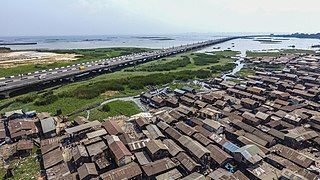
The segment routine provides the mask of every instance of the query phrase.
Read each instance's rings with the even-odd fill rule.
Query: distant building
[[[0,53],[6,53],[11,51],[11,49],[7,47],[0,47]]]

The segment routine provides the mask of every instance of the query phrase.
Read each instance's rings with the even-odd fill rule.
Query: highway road
[[[106,71],[110,70],[114,68],[132,65],[136,63],[142,63],[146,61],[157,59],[184,52],[204,47],[221,43],[231,40],[236,39],[242,37],[228,37],[230,38],[225,38],[200,42],[173,47],[167,48],[165,49],[155,50],[143,53],[139,53],[123,56],[84,63],[63,67],[34,72],[26,74],[22,74],[10,77],[0,78],[0,93],[8,92],[32,86],[33,85],[42,84],[46,82],[54,81],[58,81],[65,78],[72,78],[88,74],[92,72]],[[86,67],[82,70],[80,70],[80,66]]]

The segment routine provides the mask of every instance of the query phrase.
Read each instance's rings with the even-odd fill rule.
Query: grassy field
[[[156,71],[167,71],[176,70],[176,69],[185,67],[191,63],[190,58],[187,56],[181,56],[181,59],[167,60],[169,59],[163,58],[162,60],[155,62],[153,62],[149,64],[137,66],[133,68],[126,69],[126,71],[130,72],[139,71],[153,72]]]
[[[302,53],[311,54],[315,54],[315,51],[310,50],[294,49],[283,49],[285,50],[281,50],[278,52],[259,52],[247,51],[246,54],[248,57],[276,57],[281,55],[282,54],[287,54]]]
[[[255,66],[261,68],[268,70],[274,71],[278,70],[282,70],[285,66],[284,65],[270,64],[259,64]]]
[[[15,175],[11,178],[8,179],[11,180],[30,180],[37,179],[40,169],[40,165],[37,159],[36,154],[37,148],[34,148],[34,149],[31,155],[30,156],[19,159],[15,159],[9,162],[8,166],[11,168],[13,168],[13,175]],[[2,179],[4,176],[6,172],[6,170],[4,167],[0,167],[0,178]]]
[[[255,73],[255,71],[251,69],[246,68],[242,68],[240,71],[235,74],[236,75],[242,78],[248,77],[250,75],[254,75]]]
[[[107,112],[103,111],[102,106],[100,106],[91,110],[90,111],[89,121],[97,120],[101,121],[109,117],[121,115],[130,116],[140,113],[141,111],[137,105],[134,102],[130,101],[123,101],[118,100],[105,104],[111,109]],[[87,117],[87,112],[84,112],[77,115],[78,116],[82,116]]]
[[[132,72],[143,72],[148,70],[146,69],[156,66],[163,66],[178,61],[183,61],[187,56],[189,59],[190,63],[187,63],[183,66],[177,67],[171,68],[173,69],[166,71],[175,72],[185,70],[193,70],[210,69],[211,66],[215,66],[226,65],[226,64],[234,62],[234,60],[230,58],[233,57],[238,54],[239,54],[239,52],[233,51],[216,51],[216,52],[204,54],[205,53],[187,53],[173,57],[160,59],[160,60],[149,62],[132,67],[126,69],[125,71]],[[205,63],[198,63],[198,66],[196,61],[203,62]],[[153,72],[157,72],[155,71],[150,71]],[[163,71],[158,71],[161,72]]]
[[[168,71],[152,71],[154,72],[138,71],[128,72],[129,69],[133,69],[134,67],[130,67],[116,72],[102,75],[86,81],[78,82],[61,86],[52,90],[48,89],[42,92],[31,93],[0,101],[0,106],[11,101],[15,102],[8,107],[1,110],[0,113],[16,109],[33,110],[40,112],[50,112],[55,114],[57,109],[61,109],[64,115],[69,114],[75,111],[106,100],[117,97],[123,97],[137,95],[151,86],[156,86],[170,83],[175,80],[186,81],[198,78],[205,78],[209,76],[217,76],[222,72],[216,72],[212,73],[210,69],[215,66],[222,67],[230,63],[234,62],[234,60],[226,56],[219,59],[218,62],[206,65],[200,66],[195,65],[193,58],[197,54],[187,53],[179,56],[165,58],[168,60],[159,60],[138,65],[136,67],[147,66],[151,64],[155,65],[167,62],[175,61],[184,58],[181,56],[188,56],[191,63],[183,67]],[[105,96],[106,92],[110,91],[116,91],[117,93],[110,96]],[[226,52],[215,52],[217,53],[224,54],[237,53],[235,52]]]
[[[233,78],[230,78],[226,80],[229,81],[240,84],[241,82],[241,80]]]
[[[201,89],[201,86],[189,84],[190,83],[173,83],[168,87],[172,89],[172,90],[176,89],[180,89],[186,86],[193,88],[198,90]]]
[[[43,52],[50,52],[62,54],[78,54],[77,58],[79,58],[75,61],[65,62],[57,62],[49,64],[24,65],[22,66],[10,68],[0,68],[0,77],[6,77],[19,74],[25,74],[31,72],[43,70],[48,69],[53,69],[59,67],[86,62],[115,57],[129,54],[134,53],[144,52],[149,50],[151,49],[141,48],[100,48],[96,49],[86,49],[64,50],[38,50],[36,51]]]

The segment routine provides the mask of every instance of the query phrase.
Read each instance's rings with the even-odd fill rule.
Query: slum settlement
[[[242,79],[241,83],[236,83],[218,78],[211,79],[206,81],[211,88],[204,90],[198,90],[188,87],[174,90],[174,94],[152,94],[148,92],[141,94],[140,99],[146,105],[151,107],[150,111],[138,114],[131,117],[119,116],[97,121],[89,121],[83,117],[77,117],[72,123],[66,118],[45,113],[25,112],[21,110],[6,113],[0,123],[0,141],[16,144],[12,156],[27,156],[35,144],[40,148],[40,161],[41,177],[51,180],[56,179],[95,179],[110,180],[133,179],[155,179],[159,180],[178,179],[188,180],[213,179],[247,180],[252,179],[292,179],[311,180],[318,179],[319,174],[320,122],[320,57],[313,55],[294,54],[271,58],[246,58],[248,64],[263,64],[267,66],[282,65],[282,70],[257,69],[254,74]]]

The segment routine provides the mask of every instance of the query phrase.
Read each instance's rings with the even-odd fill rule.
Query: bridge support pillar
[[[74,82],[74,78],[75,78],[73,75],[72,78],[71,76],[69,80],[72,82]]]

